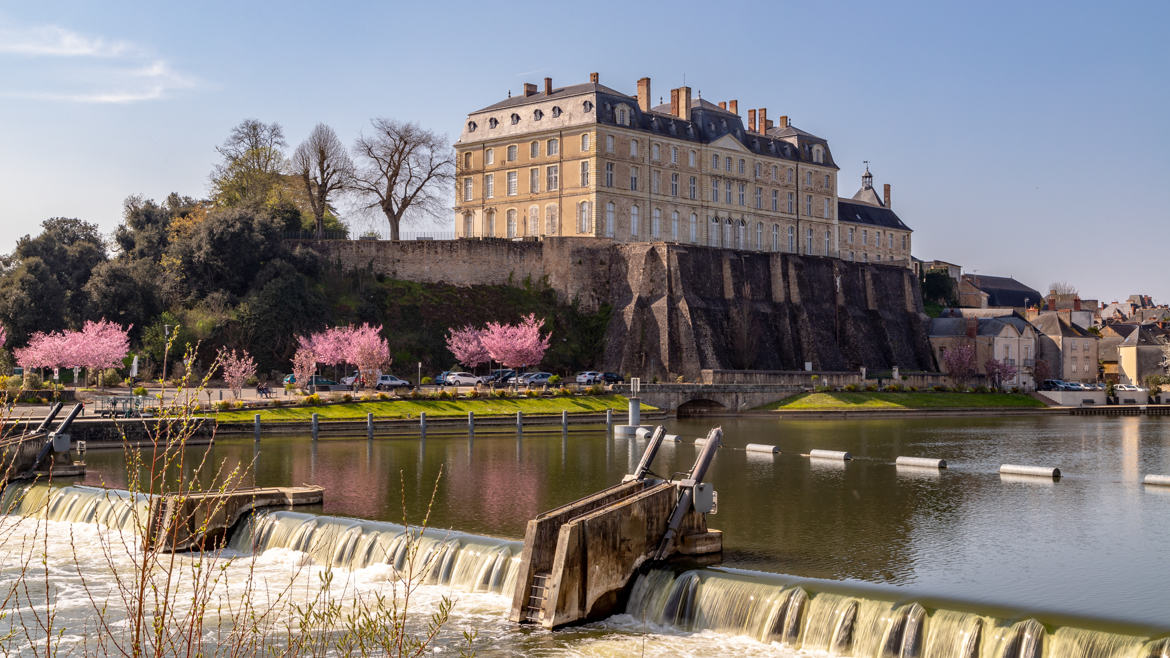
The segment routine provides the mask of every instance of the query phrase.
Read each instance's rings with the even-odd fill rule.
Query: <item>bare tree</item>
[[[372,119],[374,134],[357,138],[353,150],[358,163],[350,188],[363,198],[364,207],[370,209],[379,208],[389,221],[391,240],[398,240],[400,236],[400,225],[407,212],[435,214],[444,207],[443,189],[454,180],[454,161],[453,150],[444,137],[424,129],[416,124],[381,118]]]
[[[1065,281],[1057,281],[1050,284],[1050,289],[1052,293],[1062,296],[1067,295],[1078,295],[1078,290],[1074,285]]]
[[[335,192],[348,186],[354,170],[353,163],[344,146],[331,127],[321,122],[314,129],[308,138],[298,146],[292,158],[292,170],[302,179],[315,220],[316,236],[319,240],[323,236],[324,216],[329,207],[329,197]]]
[[[285,162],[284,150],[287,146],[281,126],[277,123],[266,124],[256,119],[246,119],[233,128],[226,141],[216,149],[225,160],[216,166],[211,177],[213,195],[218,203],[229,206],[246,205],[259,205],[266,202],[270,191],[279,181]]]

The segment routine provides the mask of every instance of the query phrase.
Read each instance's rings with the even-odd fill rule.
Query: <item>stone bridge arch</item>
[[[642,383],[640,397],[642,402],[662,410],[685,415],[696,413],[733,413],[747,410],[774,402],[803,391],[803,387],[793,385],[757,384],[650,384]],[[625,395],[629,395],[629,385],[619,385],[614,390]]]

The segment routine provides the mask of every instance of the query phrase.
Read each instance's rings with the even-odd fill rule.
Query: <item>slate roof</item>
[[[1029,303],[1039,302],[1043,297],[1039,292],[1009,277],[963,274],[962,279],[988,295],[987,303],[989,307],[1022,307]]]
[[[1040,314],[1037,318],[1032,321],[1032,325],[1039,331],[1044,334],[1050,336],[1056,336],[1076,338],[1094,337],[1086,331],[1075,325],[1064,321],[1056,312],[1047,312]]]
[[[511,97],[473,112],[474,113],[512,108],[532,103],[542,102],[559,98],[567,98],[586,93],[602,93],[621,96],[621,93],[599,83],[583,83],[553,89],[551,94],[545,94],[542,90],[529,96],[519,95]]]
[[[1128,346],[1162,346],[1161,341],[1147,328],[1143,326],[1137,328],[1137,330],[1130,333],[1121,344]]]
[[[911,231],[891,209],[838,198],[838,221],[870,225],[884,228],[897,229]]]
[[[929,336],[962,336],[966,334],[966,318],[945,318],[941,317],[931,319],[929,330]]]

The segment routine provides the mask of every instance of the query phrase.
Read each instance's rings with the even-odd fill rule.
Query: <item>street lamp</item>
[[[422,382],[421,367],[421,362],[418,362],[418,377],[416,381],[416,387],[421,391]]]

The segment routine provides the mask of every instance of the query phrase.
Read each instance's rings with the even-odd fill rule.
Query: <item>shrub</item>
[[[936,385],[932,387],[932,391],[939,392],[950,392],[950,387],[943,385]]]
[[[321,399],[319,394],[315,393],[305,396],[302,400],[302,404],[308,406],[317,406],[321,404]]]
[[[278,398],[274,398],[276,399],[271,400],[271,406],[274,407],[280,407],[284,404],[282,400]]]
[[[536,390],[530,389],[526,392],[526,396],[530,398],[535,398],[540,396],[540,392]]]
[[[345,403],[353,402],[354,399],[352,395],[348,393],[347,393],[342,396],[342,402],[347,402]]]
[[[553,374],[549,379],[547,383],[551,386],[555,386],[559,385],[562,381],[562,376]]]
[[[377,394],[377,399],[383,401],[389,400],[390,396],[386,393],[385,392],[381,392]]]
[[[603,386],[599,384],[595,384],[591,386],[586,390],[586,394],[598,396],[603,395],[605,391]]]
[[[911,385],[906,387],[906,390],[910,392],[918,392],[919,388],[916,386]]]
[[[684,383],[684,376],[682,375],[678,375],[675,379],[676,383],[680,383],[678,384]]]
[[[560,387],[556,392],[557,395],[562,396],[572,396],[572,391],[566,387]]]
[[[464,397],[468,399],[475,399],[480,397],[482,395],[478,389],[472,388],[464,394]]]
[[[875,384],[870,384],[865,387],[866,392],[877,392],[879,387]]]
[[[132,390],[132,394],[136,396],[144,396],[148,395],[147,389],[142,386],[137,386]]]
[[[228,411],[231,407],[231,401],[222,400],[214,403],[214,408],[219,411]]]
[[[901,392],[902,390],[901,386],[897,384],[891,384],[886,386],[885,391],[888,392]]]
[[[843,391],[850,392],[855,392],[859,390],[858,384],[848,384],[843,387]]]
[[[417,400],[422,398],[423,396],[421,392],[416,388],[412,388],[407,397],[413,400]]]
[[[35,390],[41,388],[43,382],[39,374],[34,372],[26,371],[21,386],[27,390]]]
[[[992,391],[989,388],[983,385],[975,387],[974,392],[977,393],[988,393]]]
[[[510,392],[506,389],[498,389],[494,391],[495,397],[500,398],[510,398]]]
[[[246,406],[245,405],[244,401],[240,400],[237,400],[233,402],[232,406],[237,409],[242,409]]]
[[[1014,394],[1018,394],[1022,393],[1022,389],[1018,386],[1014,386],[1013,388],[1012,386],[1011,392]]]
[[[296,385],[292,383],[285,383],[284,386],[284,390],[287,392],[291,392],[295,390],[296,389]]]
[[[434,379],[432,377],[428,376],[424,376],[421,381],[422,385],[429,385],[434,383]]]

